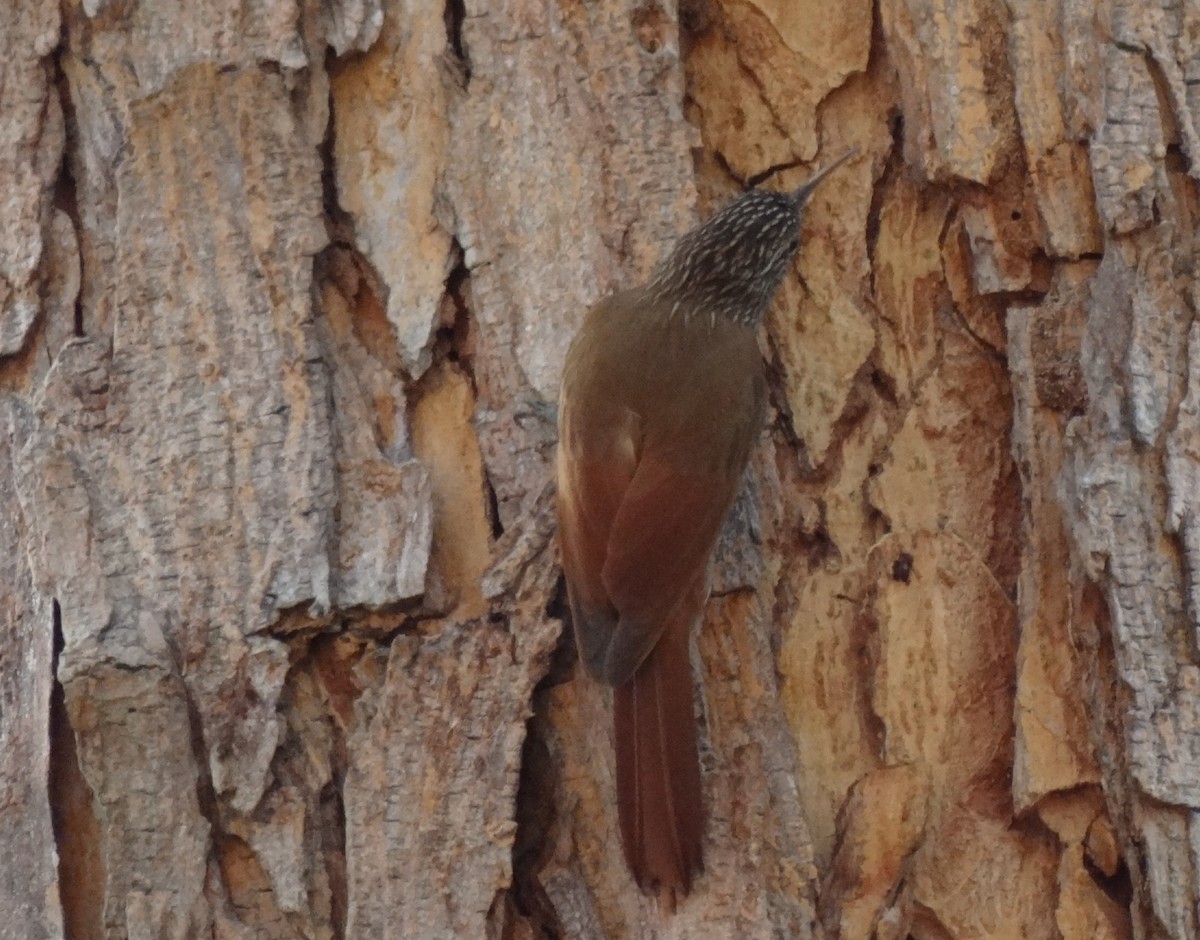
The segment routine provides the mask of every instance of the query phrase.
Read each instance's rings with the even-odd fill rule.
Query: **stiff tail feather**
[[[689,649],[689,630],[687,621],[672,623],[631,680],[613,691],[617,770],[618,814],[626,861],[640,888],[647,894],[655,894],[672,909],[676,898],[688,894],[695,878],[702,870],[702,848],[704,823]]]

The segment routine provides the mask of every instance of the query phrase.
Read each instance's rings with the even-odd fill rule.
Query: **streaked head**
[[[858,151],[850,151],[789,194],[759,189],[745,192],[700,225],[683,235],[656,271],[649,287],[658,296],[687,304],[690,309],[752,323],[760,319],[785,276],[798,247],[805,204],[822,178]]]

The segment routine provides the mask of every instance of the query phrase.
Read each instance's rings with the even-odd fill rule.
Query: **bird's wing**
[[[575,634],[581,660],[589,673],[603,679],[598,669],[605,656],[619,617],[603,584],[602,577],[612,525],[636,469],[639,423],[636,414],[608,408],[606,415],[589,414],[587,434],[576,433],[574,425],[577,416],[571,412],[565,395],[560,416],[560,437],[557,456],[558,530]]]
[[[736,492],[761,420],[766,391],[753,332],[739,327],[724,340],[711,334],[688,335],[645,338],[646,327],[623,323],[601,304],[585,329],[588,346],[578,340],[569,357],[560,404],[558,467],[560,541],[580,657],[589,674],[614,686],[627,681],[656,643],[681,601],[704,575],[721,526]],[[646,350],[657,342],[667,352],[655,356]],[[643,338],[630,346],[629,336]]]
[[[739,486],[743,462],[738,460],[731,472],[699,471],[667,456],[644,454],[618,508],[610,530],[602,577],[603,586],[619,618],[610,640],[604,667],[605,679],[615,685],[627,681],[661,637],[664,627],[683,612],[688,621],[697,611],[680,612],[676,609],[690,598],[702,605],[707,588],[697,592],[694,586],[706,579],[706,569],[726,514]]]

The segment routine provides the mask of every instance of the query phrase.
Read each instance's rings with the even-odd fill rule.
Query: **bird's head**
[[[727,316],[740,322],[755,323],[760,319],[783,280],[799,245],[805,204],[820,181],[858,151],[851,150],[791,193],[755,189],[744,193],[695,228],[684,234],[655,272],[649,288],[664,299],[685,303],[691,313]]]

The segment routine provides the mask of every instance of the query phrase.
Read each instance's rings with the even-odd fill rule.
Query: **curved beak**
[[[826,176],[860,152],[857,146],[850,149],[828,166],[821,170],[790,194],[797,207],[803,206],[817,186]]]

